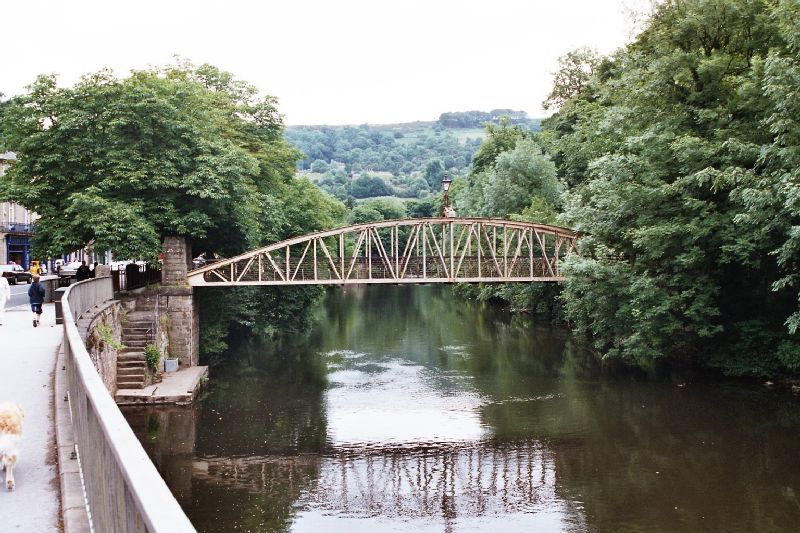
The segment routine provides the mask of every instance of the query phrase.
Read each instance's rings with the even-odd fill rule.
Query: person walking
[[[34,275],[32,279],[32,283],[28,290],[28,294],[32,311],[34,316],[33,319],[33,326],[37,327],[39,324],[42,312],[42,307],[46,293],[46,290],[43,285],[39,282],[40,278],[38,275]]]
[[[11,296],[9,283],[5,277],[0,276],[0,325],[4,324],[3,323],[5,311],[5,307],[7,303]]]

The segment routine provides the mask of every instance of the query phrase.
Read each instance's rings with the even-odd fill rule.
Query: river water
[[[192,408],[127,411],[130,423],[197,529],[203,532],[258,531],[330,532],[587,531],[797,531],[800,527],[800,401],[790,394],[739,383],[608,375],[568,333],[488,306],[457,299],[447,287],[372,286],[330,290],[322,304],[313,331],[293,349],[274,350],[255,339],[242,339],[226,364],[216,367],[200,401]]]

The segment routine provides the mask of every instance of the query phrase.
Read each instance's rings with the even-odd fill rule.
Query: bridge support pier
[[[195,366],[199,364],[199,318],[196,301],[193,296],[193,288],[188,284],[186,276],[192,262],[191,247],[184,237],[169,236],[164,238],[163,245],[162,284],[159,293],[159,308],[158,312],[161,331],[166,333],[171,357],[178,358],[182,367]]]

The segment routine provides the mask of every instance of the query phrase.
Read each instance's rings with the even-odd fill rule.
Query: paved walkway
[[[45,304],[40,327],[33,329],[30,309],[28,305],[7,309],[0,331],[0,402],[11,401],[19,403],[25,412],[22,448],[18,465],[14,470],[16,490],[10,493],[5,490],[4,484],[0,485],[0,529],[4,532],[36,533],[59,530],[60,491],[56,464],[53,413],[53,371],[63,332],[62,326],[55,326],[55,304]],[[0,471],[3,481],[5,473]]]

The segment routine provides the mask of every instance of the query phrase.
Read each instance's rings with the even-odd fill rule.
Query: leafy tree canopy
[[[111,250],[121,257],[156,257],[164,235],[184,235],[212,250],[240,251],[265,239],[263,219],[268,218],[290,180],[298,153],[282,139],[282,122],[273,97],[259,97],[255,88],[208,64],[197,67],[186,64],[132,73],[127,79],[117,79],[108,70],[85,76],[73,88],[59,88],[54,77],[39,76],[26,94],[10,99],[3,115],[8,148],[17,153],[17,162],[3,181],[1,194],[40,214],[35,244],[39,255],[54,255],[80,248],[91,242],[100,250]]]
[[[569,91],[558,113],[546,121],[543,137],[551,150],[560,175],[569,187],[565,215],[572,225],[591,234],[583,240],[584,257],[570,261],[564,299],[567,313],[579,329],[591,333],[600,352],[644,363],[667,356],[719,366],[731,373],[770,374],[800,368],[800,345],[795,332],[800,320],[791,305],[798,295],[798,169],[800,78],[798,66],[798,8],[795,1],[701,0],[669,0],[660,4],[635,42],[586,71],[579,90]]]

